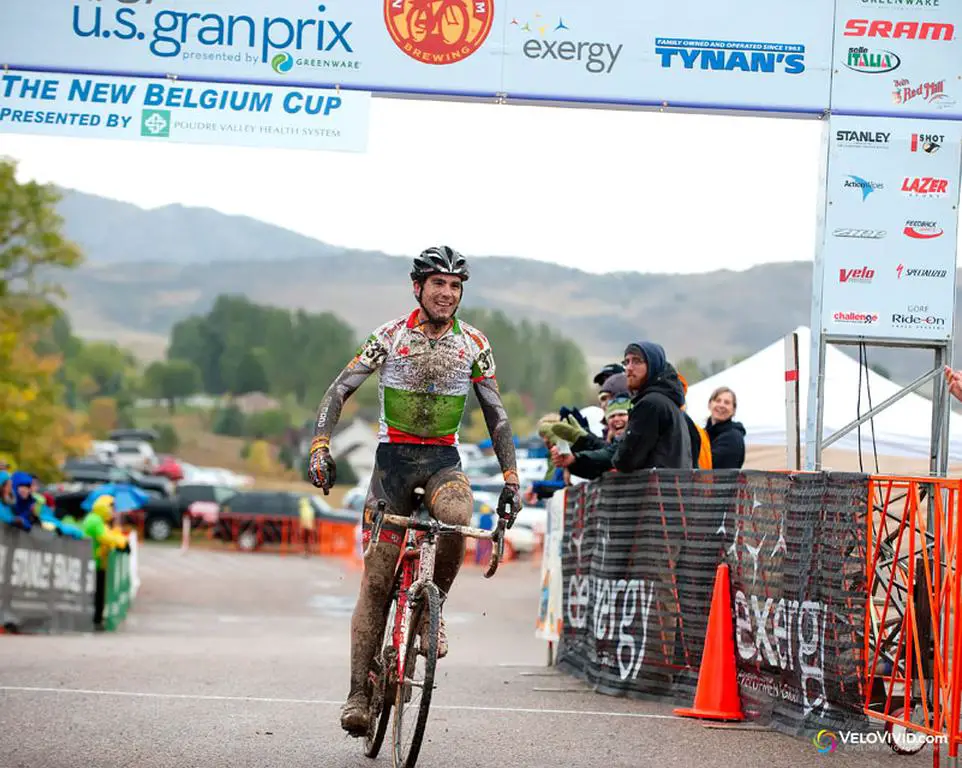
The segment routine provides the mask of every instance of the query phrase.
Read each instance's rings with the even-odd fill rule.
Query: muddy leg
[[[434,516],[444,523],[466,525],[470,524],[473,508],[473,498],[469,482],[462,472],[453,470],[444,470],[431,478],[426,489],[428,508]],[[450,590],[463,561],[465,549],[463,537],[446,534],[439,539],[437,551],[434,581],[445,596]]]

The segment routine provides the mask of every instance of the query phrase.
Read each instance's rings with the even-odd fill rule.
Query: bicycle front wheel
[[[397,686],[394,717],[394,768],[414,768],[424,736],[434,684],[437,661],[440,621],[440,599],[436,585],[428,582],[421,590],[417,599],[418,604],[412,612],[407,634],[408,644],[402,677]]]

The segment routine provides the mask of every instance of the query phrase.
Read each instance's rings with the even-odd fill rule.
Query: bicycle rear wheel
[[[434,684],[437,661],[440,620],[440,600],[437,588],[433,583],[427,583],[421,590],[417,599],[419,604],[412,613],[408,632],[409,644],[403,669],[403,679],[398,682],[396,694],[394,717],[394,768],[414,768],[424,736]],[[426,624],[427,632],[421,632]],[[427,644],[421,644],[425,637]]]
[[[399,571],[392,589],[381,647],[381,651],[372,663],[372,668],[369,674],[369,683],[372,687],[370,694],[370,721],[364,742],[364,755],[372,759],[377,757],[390,721],[395,692],[394,680],[396,676],[396,651],[393,645],[393,635],[397,605],[397,600],[400,577]]]

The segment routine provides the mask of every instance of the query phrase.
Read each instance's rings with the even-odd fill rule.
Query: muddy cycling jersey
[[[409,315],[384,324],[373,332],[357,351],[357,361],[379,372],[379,441],[389,443],[415,443],[441,445],[458,445],[457,434],[472,383],[495,378],[495,363],[489,342],[481,332],[455,317],[451,328],[436,340],[430,340],[418,325],[419,310],[415,310]]]

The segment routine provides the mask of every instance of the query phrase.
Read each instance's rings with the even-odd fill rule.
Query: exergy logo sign
[[[111,45],[144,46],[153,57],[208,60],[215,59],[228,62],[269,65],[278,73],[290,72],[298,55],[334,54],[339,55],[355,54],[349,36],[354,21],[328,18],[325,4],[316,5],[316,17],[290,19],[282,16],[256,16],[244,14],[202,13],[149,8],[149,1],[137,7],[127,0],[127,4],[113,10],[104,5],[74,4],[72,14],[72,32],[76,37],[97,39]],[[308,58],[304,64],[320,66],[321,62]],[[355,67],[356,61],[345,61],[340,66]],[[338,66],[334,61],[324,60],[324,66]]]
[[[655,53],[661,56],[661,68],[672,68],[679,64],[686,70],[697,69],[719,71],[735,71],[797,75],[805,71],[805,45],[795,44],[657,37],[655,41]]]
[[[524,19],[512,18],[509,25],[526,36],[521,50],[528,59],[561,63],[569,62],[583,66],[585,70],[592,74],[610,74],[614,68],[623,49],[623,44],[615,45],[607,41],[593,40],[577,40],[577,33],[572,30],[571,20],[559,16],[556,21],[548,21],[539,13],[535,13],[533,19]]]

